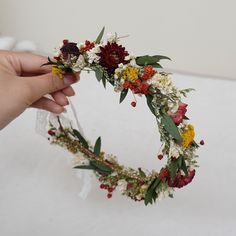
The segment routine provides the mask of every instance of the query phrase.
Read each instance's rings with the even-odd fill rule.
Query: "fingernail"
[[[64,80],[64,84],[67,86],[72,84],[75,83],[76,80],[75,79],[73,76],[66,76],[62,79]]]

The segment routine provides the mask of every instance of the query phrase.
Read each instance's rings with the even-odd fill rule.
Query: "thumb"
[[[48,73],[39,76],[29,77],[24,77],[24,79],[27,85],[30,89],[30,94],[32,102],[36,101],[37,100],[43,96],[47,94],[49,94],[67,87],[76,82],[77,82],[77,80],[76,75],[72,74],[65,74],[63,78],[58,78],[60,77],[52,73]]]

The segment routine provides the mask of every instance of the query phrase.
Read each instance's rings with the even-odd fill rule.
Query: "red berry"
[[[110,194],[109,192],[107,195],[107,198],[111,198],[112,196],[111,192]]]
[[[55,135],[55,132],[52,130],[48,130],[48,134],[51,136]]]
[[[163,158],[163,156],[164,155],[160,154],[157,156],[159,160],[162,160]]]
[[[136,107],[136,102],[134,101],[130,104],[134,107]]]
[[[102,189],[104,189],[105,185],[103,184],[101,184],[100,187]]]
[[[111,187],[109,187],[108,190],[108,192],[111,192],[109,193],[113,192],[114,189]]]
[[[205,144],[204,140],[201,140],[200,143],[200,145],[204,145]]]

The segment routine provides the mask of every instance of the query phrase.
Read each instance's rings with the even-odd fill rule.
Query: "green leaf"
[[[156,63],[151,65],[155,68],[164,68],[158,63]]]
[[[96,169],[94,170],[100,173],[109,174],[113,173],[112,172],[112,169],[109,167],[104,165],[97,161],[91,161],[90,164]]]
[[[169,57],[161,55],[154,55],[153,57],[159,61],[164,59],[171,60]]]
[[[152,56],[146,55],[144,56],[140,56],[136,58],[136,61],[137,65],[141,66],[150,65],[151,65],[157,68],[162,68],[160,64],[158,62],[163,59],[167,59],[170,60],[170,58],[165,56],[157,55]]]
[[[154,64],[158,62],[159,60],[154,57],[147,55],[143,56],[141,56],[136,58],[136,61],[137,65],[142,66]]]
[[[89,169],[93,170],[96,168],[94,166],[88,165],[79,165],[81,166],[76,166],[72,168],[81,169]]]
[[[103,70],[99,68],[98,67],[95,71],[95,73],[96,77],[99,82],[103,79]]]
[[[160,184],[161,180],[158,176],[157,178],[154,179],[149,186],[146,193],[144,201],[146,206],[148,203],[152,204],[154,199],[154,202],[157,197],[156,189],[159,184]]]
[[[120,99],[119,103],[122,103],[125,98],[126,97],[128,93],[128,89],[123,89],[120,94]]]
[[[96,40],[95,41],[98,45],[100,43],[104,33],[105,29],[105,27],[103,27]]]
[[[165,113],[163,113],[161,121],[163,125],[165,130],[179,143],[180,143],[182,139],[178,129],[177,127],[170,116]]]
[[[172,178],[173,177],[175,176],[178,169],[178,159],[176,160],[172,160],[170,165],[169,167],[170,169],[169,170]]]
[[[96,141],[94,148],[94,154],[98,156],[100,155],[101,147],[101,137],[99,137]]]
[[[145,178],[146,176],[145,172],[140,168],[138,168],[138,169],[140,176]]]
[[[73,134],[78,138],[82,145],[86,148],[88,148],[88,144],[86,140],[84,138],[80,133],[78,130],[74,129],[73,130]]]
[[[102,80],[102,82],[105,89],[106,87],[106,79],[103,75]]]
[[[147,104],[150,110],[154,115],[155,116],[156,116],[154,106],[153,108],[152,102],[153,96],[149,94],[146,95],[147,103]]]
[[[178,157],[182,159],[181,169],[184,171],[185,175],[188,175],[188,171],[187,168],[186,163],[183,156],[180,156],[182,157]]]
[[[56,65],[58,63],[51,61],[50,57],[48,57],[48,62],[41,65],[41,67],[47,65]]]

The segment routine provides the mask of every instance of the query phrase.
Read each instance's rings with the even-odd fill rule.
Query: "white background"
[[[188,114],[196,128],[197,140],[204,138],[207,144],[199,150],[199,160],[200,166],[192,183],[183,189],[176,191],[174,199],[167,199],[150,206],[145,207],[142,203],[135,203],[116,192],[113,198],[108,200],[104,191],[100,190],[95,180],[91,192],[85,201],[80,199],[77,195],[81,189],[82,182],[77,179],[68,161],[69,154],[58,147],[51,146],[47,140],[35,133],[35,111],[31,109],[1,132],[0,143],[0,234],[8,236],[16,235],[21,236],[41,235],[45,236],[56,235],[61,236],[68,235],[72,236],[81,235],[149,235],[153,236],[158,234],[171,235],[223,235],[234,236],[236,232],[235,226],[236,196],[235,188],[236,178],[235,149],[236,115],[234,106],[236,98],[235,90],[236,86],[235,82],[180,76],[175,74],[174,78],[179,87],[194,87],[198,90],[191,94],[187,102],[190,104]],[[150,169],[158,168],[164,164],[165,160],[160,161],[155,157],[159,146],[158,137],[155,127],[155,122],[144,101],[139,99],[135,109],[129,105],[133,97],[128,97],[124,103],[118,106],[118,97],[109,87],[105,93],[102,84],[98,84],[93,76],[84,74],[80,82],[76,87],[78,94],[73,100],[77,108],[81,123],[91,141],[95,141],[96,137],[102,135],[104,150],[118,155],[121,162],[134,167],[143,166]]]
[[[104,25],[106,26],[108,31],[116,31],[121,35],[131,34],[129,38],[124,41],[130,51],[138,55],[147,54],[162,54],[167,55],[172,58],[173,63],[165,64],[171,68],[177,70],[224,77],[236,78],[235,62],[236,46],[235,48],[236,36],[236,18],[235,14],[236,4],[235,0],[180,0],[176,1],[170,0],[145,0],[141,1],[129,0],[101,0],[97,1],[93,0],[88,1],[74,0],[61,1],[55,0],[23,0],[19,1],[15,0],[0,0],[0,34],[13,36],[19,39],[27,39],[32,40],[37,43],[41,50],[47,53],[60,43],[62,39],[67,38],[77,41],[81,41],[88,38],[93,39]]]
[[[141,236],[146,235],[193,235],[232,236],[236,235],[235,223],[236,219],[236,196],[235,185],[236,181],[235,142],[236,125],[235,120],[236,82],[228,80],[220,80],[203,77],[186,76],[174,74],[174,81],[181,88],[195,87],[197,91],[192,93],[186,101],[189,105],[187,114],[196,128],[197,140],[205,139],[206,143],[199,151],[199,160],[200,166],[192,183],[184,188],[175,192],[174,199],[167,199],[146,208],[142,203],[135,203],[116,192],[113,198],[108,200],[104,191],[100,190],[95,179],[92,190],[85,201],[77,197],[83,183],[76,176],[68,160],[69,154],[61,149],[51,146],[47,140],[35,133],[35,111],[30,109],[0,133],[0,235],[9,236],[36,236],[131,235]],[[109,30],[115,30],[122,34],[130,33],[132,37],[125,40],[128,49],[137,54],[150,53],[166,54],[173,58],[173,62],[167,64],[168,67],[198,73],[235,77],[234,60],[235,52],[234,1],[145,1],[141,3],[134,1],[98,1],[94,2],[76,1],[35,1],[23,0],[19,2],[11,0],[0,0],[0,25],[2,34],[15,36],[19,39],[33,39],[39,46],[41,51],[48,52],[63,38],[67,37],[77,40],[95,37],[102,26],[107,25]],[[154,119],[146,106],[144,99],[139,99],[135,109],[129,105],[133,98],[128,96],[124,103],[118,106],[118,96],[109,88],[105,91],[92,75],[82,74],[81,80],[75,87],[78,94],[73,100],[87,136],[93,141],[101,134],[104,148],[108,153],[118,154],[120,162],[133,167],[143,166],[149,169],[161,167],[166,160],[160,161],[155,157],[159,147],[158,136]]]

